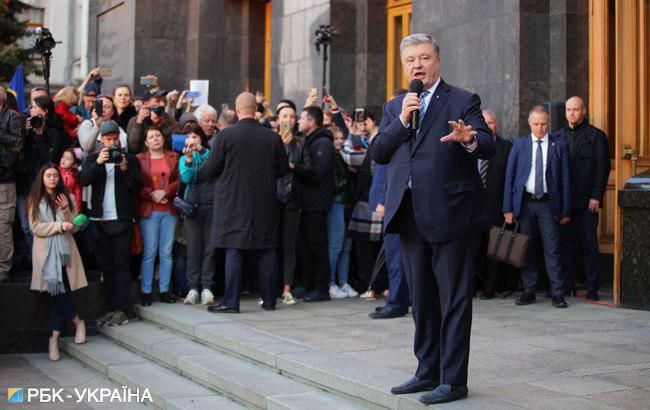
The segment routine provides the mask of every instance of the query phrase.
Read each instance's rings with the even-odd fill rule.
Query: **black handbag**
[[[523,267],[528,249],[530,237],[518,232],[519,223],[515,221],[515,228],[511,231],[506,229],[506,225],[505,221],[501,227],[493,226],[489,233],[489,243],[487,252],[487,256],[492,259],[499,261],[518,268]]]
[[[178,211],[181,216],[185,218],[190,218],[194,216],[198,207],[198,198],[196,198],[196,166],[194,166],[194,175],[193,180],[191,184],[187,185],[187,194],[183,196],[181,187],[185,184],[179,183],[178,187],[177,192],[173,200],[173,204],[174,208]]]

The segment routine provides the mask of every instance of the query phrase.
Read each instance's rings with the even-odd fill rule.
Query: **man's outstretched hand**
[[[445,136],[440,139],[441,142],[455,141],[467,144],[471,142],[474,138],[474,136],[478,133],[472,129],[471,125],[466,125],[463,120],[458,119],[458,122],[454,121],[450,121],[448,122],[453,128],[451,133]]]

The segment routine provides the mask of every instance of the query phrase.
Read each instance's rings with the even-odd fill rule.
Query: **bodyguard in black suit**
[[[493,139],[480,110],[480,99],[477,95],[448,85],[439,78],[440,62],[438,46],[429,34],[413,34],[403,39],[400,46],[401,60],[408,80],[420,79],[424,85],[422,96],[412,93],[399,96],[385,104],[379,132],[371,147],[371,155],[378,164],[390,164],[388,170],[384,225],[386,233],[399,233],[416,328],[414,346],[418,367],[414,378],[391,390],[395,395],[435,389],[420,398],[424,404],[443,403],[467,396],[467,378],[472,312],[472,266],[477,247],[477,234],[488,227],[484,193],[477,167],[477,159],[492,159],[495,151]],[[414,111],[420,111],[421,124],[417,132],[408,127]]]
[[[486,192],[486,207],[491,225],[499,226],[503,225],[503,214],[502,210],[505,175],[509,155],[512,148],[512,142],[504,139],[498,135],[498,123],[495,114],[491,111],[483,110],[483,115],[495,141],[496,155],[490,160],[478,160],[479,175]],[[509,268],[505,264],[485,257],[489,240],[489,229],[481,239],[480,255],[485,263],[478,265],[480,275],[485,281],[481,299],[491,299],[495,297],[496,283],[499,272]]]
[[[579,97],[570,97],[566,103],[566,116],[568,125],[560,131],[559,136],[566,141],[569,150],[571,181],[571,222],[563,229],[563,257],[564,289],[569,292],[573,287],[574,274],[573,257],[575,245],[580,243],[586,277],[587,299],[598,300],[598,269],[599,245],[597,236],[598,212],[602,205],[610,170],[610,157],[607,136],[599,129],[589,124],[586,118],[586,108],[583,100]]]

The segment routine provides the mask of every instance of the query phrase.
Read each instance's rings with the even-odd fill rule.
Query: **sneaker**
[[[187,305],[193,305],[199,302],[199,295],[197,290],[195,289],[190,289],[190,290],[185,298],[183,303]]]
[[[262,298],[259,298],[257,302],[258,305],[261,306],[265,303],[264,302]]]
[[[297,303],[297,302],[291,293],[292,292],[284,292],[282,296],[282,302],[287,305],[293,305]]]
[[[206,305],[214,305],[215,302],[213,294],[209,288],[204,288],[201,293],[201,304]]]
[[[101,326],[109,322],[110,322],[113,317],[115,312],[110,311],[108,312],[96,320],[97,326]]]
[[[341,289],[335,284],[332,284],[329,289],[329,294],[332,299],[339,299],[346,298],[348,294]]]
[[[347,283],[340,287],[341,290],[346,293],[347,297],[351,297],[352,298],[357,297],[360,295]]]
[[[113,316],[111,320],[108,323],[109,326],[119,326],[124,325],[129,323],[129,320],[125,313],[120,311],[116,311]]]

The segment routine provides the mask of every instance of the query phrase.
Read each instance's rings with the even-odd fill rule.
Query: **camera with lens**
[[[155,113],[157,116],[161,116],[163,115],[165,111],[165,107],[159,106],[155,106],[151,107],[151,112]]]
[[[51,33],[47,28],[43,27],[39,27],[36,31],[36,39],[35,37],[34,47],[39,53],[44,54],[48,53],[56,46],[56,42],[53,37]]]
[[[35,115],[37,116],[30,117],[29,120],[29,124],[31,128],[35,128],[37,129],[43,127],[44,121],[44,119],[42,115]]]
[[[122,148],[116,145],[111,145],[108,150],[109,156],[108,161],[107,159],[106,163],[116,164],[120,164],[122,161],[122,156],[123,152]]]

